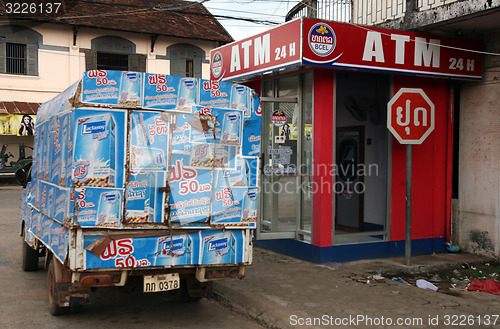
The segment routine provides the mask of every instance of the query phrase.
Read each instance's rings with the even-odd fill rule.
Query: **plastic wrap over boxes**
[[[72,227],[90,228],[133,229],[166,227],[169,220],[175,228],[202,229],[195,233],[165,237],[163,244],[169,243],[170,252],[162,254],[164,249],[146,252],[156,257],[135,256],[136,260],[145,259],[151,264],[195,264],[239,261],[243,233],[235,229],[255,228],[257,209],[258,163],[261,123],[259,98],[249,87],[222,82],[146,73],[97,70],[86,72],[83,78],[53,99],[43,104],[39,109],[35,134],[32,179],[25,192],[26,209],[21,212],[30,233],[38,236],[59,256],[64,259],[64,241],[54,235]],[[231,228],[232,233],[209,236],[215,223],[218,228]],[[148,246],[154,238],[142,238]],[[219,252],[212,253],[206,243]],[[155,241],[156,248],[160,248],[160,242]]]

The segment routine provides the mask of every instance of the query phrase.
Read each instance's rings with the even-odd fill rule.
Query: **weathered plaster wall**
[[[461,86],[460,126],[459,183],[458,220],[455,224],[459,233],[459,244],[462,249],[470,252],[500,257],[500,56],[485,56],[483,82]],[[500,53],[500,31],[488,33],[485,44],[487,51]]]

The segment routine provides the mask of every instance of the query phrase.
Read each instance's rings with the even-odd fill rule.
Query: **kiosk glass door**
[[[269,239],[290,238],[310,241],[312,217],[312,195],[308,184],[312,173],[312,72],[301,75],[294,75],[283,78],[268,80],[263,83],[262,112],[262,163],[260,201],[261,208],[257,233],[258,239]],[[304,106],[310,106],[310,110],[304,110]],[[305,89],[304,85],[310,86]],[[306,103],[305,98],[309,99]]]

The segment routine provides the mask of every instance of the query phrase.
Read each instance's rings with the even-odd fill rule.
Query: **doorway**
[[[386,107],[390,97],[390,77],[386,75],[346,71],[336,71],[336,89],[335,112],[336,134],[334,134],[335,158],[334,193],[334,220],[333,245],[382,241],[387,240],[389,236],[390,168],[391,141],[386,125]]]

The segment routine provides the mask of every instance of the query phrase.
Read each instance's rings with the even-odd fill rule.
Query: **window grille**
[[[25,44],[10,43],[6,43],[6,73],[17,74],[27,74],[26,67],[27,67],[26,46]]]

